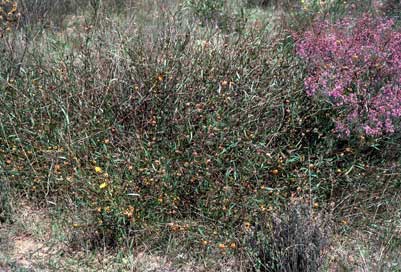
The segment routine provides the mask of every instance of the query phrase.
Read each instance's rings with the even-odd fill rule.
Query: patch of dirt
[[[70,234],[67,226],[65,228],[65,223],[53,222],[48,210],[36,208],[26,203],[22,203],[16,210],[17,214],[14,215],[15,220],[14,224],[0,226],[0,272],[23,271],[121,271],[144,272],[178,272],[211,271],[210,269],[205,269],[198,263],[194,262],[182,263],[178,268],[169,257],[151,254],[145,249],[136,253],[121,252],[117,253],[106,250],[90,251],[83,248],[74,248],[69,240]],[[226,272],[237,271],[235,263],[233,260],[220,263],[216,259],[216,269],[212,271],[222,271]],[[61,241],[57,236],[65,237]]]
[[[143,252],[118,258],[116,253],[104,252],[92,252],[83,250],[74,250],[68,246],[68,242],[55,239],[55,234],[52,230],[52,221],[47,210],[35,208],[27,204],[21,204],[18,208],[17,212],[14,216],[16,219],[13,224],[6,224],[0,225],[0,272],[25,271],[117,271],[150,272],[172,272],[177,270],[172,268],[172,264],[167,257],[153,255]],[[192,269],[179,269],[179,271],[195,271]],[[49,265],[50,262],[54,264]]]
[[[12,243],[12,250],[9,254],[9,257],[16,263],[18,267],[22,267],[30,269],[32,268],[32,259],[36,259],[40,258],[41,259],[46,257],[48,248],[45,247],[43,243],[36,241],[31,237],[27,236],[22,236],[18,237],[14,237]]]
[[[0,240],[1,244],[0,249],[0,271],[13,271],[21,269],[25,269],[29,271],[34,271],[35,263],[40,260],[46,260],[53,249],[45,244],[51,235],[50,226],[50,220],[45,210],[36,209],[24,203],[19,205],[18,209],[18,213],[14,215],[16,221],[12,224],[4,224],[0,226]]]

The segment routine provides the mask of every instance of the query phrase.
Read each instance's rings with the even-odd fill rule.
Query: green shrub
[[[238,227],[245,220],[253,222],[257,216],[270,210],[280,210],[293,194],[313,194],[318,201],[327,200],[354,183],[364,183],[363,175],[370,160],[386,154],[377,150],[383,142],[361,139],[338,140],[333,133],[333,109],[311,101],[304,91],[305,68],[294,52],[294,41],[284,30],[277,36],[264,30],[247,28],[239,34],[206,25],[202,28],[196,27],[190,19],[179,21],[180,11],[174,16],[162,16],[151,26],[136,26],[137,21],[100,20],[94,25],[83,25],[64,33],[21,31],[0,40],[0,46],[4,53],[0,55],[0,134],[0,161],[7,161],[2,170],[12,189],[40,203],[54,202],[63,207],[79,209],[85,216],[72,223],[78,237],[83,236],[97,244],[114,245],[133,238],[150,236],[151,230],[161,235],[189,231],[187,227],[169,229],[167,224],[183,221],[201,221],[206,226],[200,235],[194,226],[195,239],[222,239],[218,236],[242,234]],[[108,18],[104,9],[99,9],[98,18]]]
[[[304,177],[298,185],[292,182],[299,174],[298,169],[309,162],[302,159],[303,147],[313,145],[318,150],[325,137],[330,137],[331,123],[326,111],[312,105],[303,91],[303,67],[293,54],[293,43],[289,38],[272,40],[271,36],[263,31],[236,36],[221,35],[219,40],[208,39],[199,43],[202,33],[192,32],[190,36],[165,33],[155,42],[150,43],[143,34],[124,41],[105,27],[94,32],[83,32],[77,41],[81,45],[68,52],[63,42],[56,43],[49,39],[39,51],[34,43],[27,49],[30,56],[20,73],[12,78],[4,73],[1,94],[3,136],[0,140],[11,162],[4,170],[14,188],[38,199],[72,199],[80,203],[93,214],[94,224],[101,223],[99,231],[120,237],[145,224],[193,217],[200,212],[203,216],[219,221],[231,214],[251,214],[260,212],[260,205],[279,206],[293,190],[308,183]],[[237,216],[224,224],[234,225],[244,219]],[[133,208],[135,212],[130,216],[126,215]],[[287,150],[299,150],[291,154]],[[45,48],[51,48],[51,54]]]
[[[206,25],[211,23],[215,23],[218,17],[223,13],[224,1],[222,0],[203,0],[205,1],[197,0],[189,0],[185,3],[190,9],[195,16],[200,20],[203,25]]]
[[[225,1],[221,0],[216,1],[214,0],[198,1],[200,0],[187,0],[184,5],[190,10],[191,14],[195,16],[202,26],[216,27],[226,32],[242,32],[245,26],[246,18],[243,10],[238,4],[232,3],[232,5],[225,5]]]

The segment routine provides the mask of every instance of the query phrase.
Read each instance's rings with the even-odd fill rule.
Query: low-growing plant
[[[367,15],[357,18],[345,18],[335,23],[331,23],[327,21],[316,21],[308,31],[298,36],[297,45],[297,54],[305,61],[309,75],[305,80],[305,86],[307,95],[326,100],[337,110],[335,118],[337,133],[348,136],[352,133],[361,133],[371,136],[377,136],[394,133],[400,129],[401,105],[401,32],[394,27],[394,19],[377,18]]]
[[[246,22],[246,18],[243,10],[239,3],[236,3],[234,0],[229,6],[225,1],[221,0],[187,0],[184,5],[190,10],[192,17],[193,15],[202,26],[214,27],[219,29],[225,32],[242,32],[244,28]],[[232,6],[236,6],[233,11]]]
[[[253,271],[273,272],[317,272],[322,265],[323,257],[323,251],[328,243],[328,232],[322,221],[313,214],[310,207],[304,204],[289,204],[287,208],[283,210],[279,216],[275,216],[270,220],[262,219],[257,225],[250,243],[253,253],[250,254],[253,265]]]
[[[187,0],[186,5],[190,8],[193,13],[201,22],[204,25],[212,23],[215,23],[218,18],[219,17],[220,17],[223,11],[224,5],[224,1],[222,0]]]
[[[316,0],[294,1],[288,0],[286,1],[282,1],[279,6],[282,11],[280,18],[283,26],[290,31],[295,31],[301,33],[307,30],[312,25],[314,21],[325,19],[329,21],[334,21],[348,14],[360,13],[360,10],[364,10],[369,6],[365,3],[360,3],[357,5],[352,1],[331,0],[325,1]]]
[[[9,223],[13,221],[13,211],[11,193],[11,187],[9,182],[5,180],[0,179],[0,225],[3,223]]]

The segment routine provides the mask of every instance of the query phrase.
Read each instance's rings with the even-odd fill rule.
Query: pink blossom
[[[390,134],[400,130],[401,106],[401,31],[395,27],[395,20],[371,16],[367,14],[357,18],[345,18],[335,23],[324,21],[316,21],[307,32],[296,35],[296,54],[305,61],[309,74],[304,82],[306,91],[309,96],[324,97],[339,109],[336,124],[336,131],[344,136],[350,136],[351,132],[362,133],[376,137],[386,134]]]

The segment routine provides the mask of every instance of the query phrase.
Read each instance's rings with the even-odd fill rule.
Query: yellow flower
[[[101,189],[103,189],[107,187],[109,185],[105,182],[104,182],[100,184],[99,187]]]
[[[218,243],[218,248],[222,250],[225,250],[226,249],[226,245],[222,243],[220,243],[219,245]]]
[[[102,173],[103,171],[101,167],[97,166],[95,168],[95,172],[98,173]]]
[[[279,174],[279,170],[278,169],[274,169],[270,172],[275,176],[277,176]]]
[[[132,218],[135,210],[135,208],[131,206],[130,206],[122,213],[125,215],[129,218]]]
[[[8,13],[8,15],[12,15],[15,11],[16,13],[17,8],[18,7],[14,6],[12,8]]]

